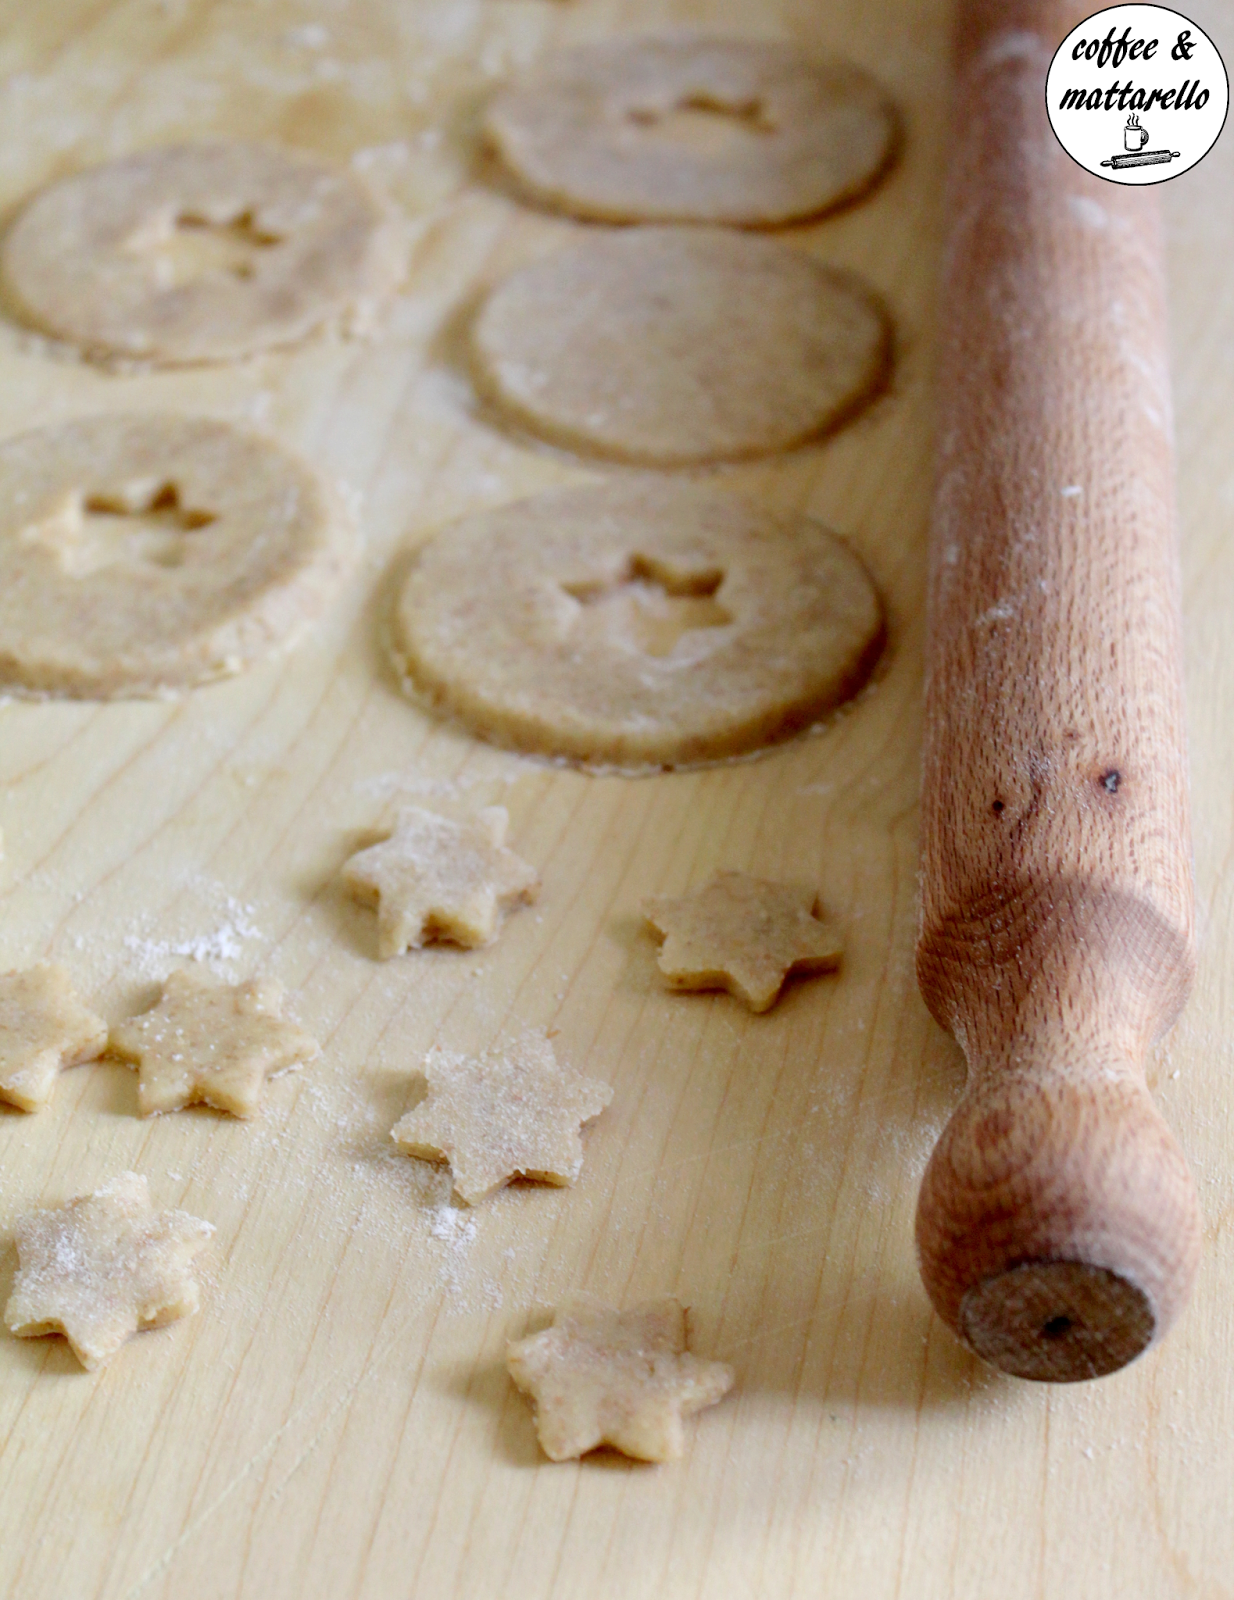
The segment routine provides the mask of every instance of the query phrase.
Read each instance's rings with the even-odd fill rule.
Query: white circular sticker
[[[1220,135],[1228,110],[1229,84],[1222,57],[1204,31],[1179,12],[1156,5],[1124,3],[1097,12],[1068,34],[1053,57],[1046,82],[1047,111],[1054,133],[1070,156],[1095,176],[1123,184],[1156,184],[1184,172],[1201,160]]]

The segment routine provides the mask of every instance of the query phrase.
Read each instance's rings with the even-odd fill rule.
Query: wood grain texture
[[[1104,1375],[1131,1360],[1174,1322],[1194,1282],[1201,1235],[1196,1193],[1182,1154],[1143,1085],[1144,1052],[1176,1018],[1192,981],[1195,959],[1164,266],[1156,192],[1120,188],[1083,173],[1052,136],[1041,91],[1054,47],[1086,14],[1073,0],[966,0],[957,17],[956,109],[940,322],[939,459],[931,538],[922,807],[922,922],[916,962],[925,1003],[963,1046],[971,1070],[965,1095],[928,1167],[916,1221],[923,1276],[939,1314],[976,1349],[1008,1372],[1065,1381]]]
[[[413,272],[383,334],[371,344],[316,343],[240,367],[119,379],[45,357],[0,324],[0,434],[90,410],[169,405],[262,424],[361,492],[369,562],[297,655],[171,705],[0,707],[0,962],[56,956],[111,1018],[143,1004],[180,945],[199,948],[221,972],[278,976],[327,1052],[311,1069],[272,1083],[261,1121],[246,1127],[201,1111],[141,1122],[131,1072],[116,1065],[67,1073],[46,1114],[0,1114],[0,1297],[12,1282],[12,1218],[133,1168],[148,1175],[154,1200],[210,1218],[220,1229],[205,1304],[196,1320],[143,1337],[92,1378],[56,1343],[0,1341],[0,1595],[9,1600],[396,1600],[412,1597],[846,1597],[1231,1596],[1234,1387],[1228,1369],[1234,1258],[1230,1060],[1234,863],[1229,430],[1234,413],[1234,148],[1229,139],[1167,192],[1201,961],[1195,996],[1147,1075],[1199,1178],[1207,1238],[1195,1298],[1169,1341],[1105,1383],[1052,1390],[1000,1378],[968,1356],[931,1312],[913,1260],[913,1206],[925,1159],[960,1092],[964,1062],[918,998],[913,973],[925,550],[932,463],[934,314],[947,124],[949,8],[942,3],[707,0],[352,0],[352,5],[224,0],[0,1],[0,207],[58,171],[171,136],[270,134],[345,160],[356,150],[413,220]],[[894,387],[870,414],[824,446],[724,475],[733,490],[818,515],[852,539],[889,599],[891,649],[876,687],[825,733],[756,762],[648,782],[592,779],[494,753],[426,720],[397,693],[375,635],[397,555],[457,514],[588,475],[573,462],[513,442],[475,411],[453,360],[458,317],[484,283],[574,235],[569,224],[523,211],[474,175],[473,110],[486,83],[551,43],[694,20],[841,48],[880,76],[907,111],[905,159],[868,203],[791,238],[869,277],[895,310],[900,342]],[[501,1353],[574,1288],[629,1302],[671,1292],[692,1306],[695,1349],[738,1367],[738,1391],[690,1427],[686,1459],[670,1469],[544,1462]],[[510,1190],[476,1213],[471,1237],[387,1139],[429,1044],[469,1048],[535,1025],[557,1027],[556,1049],[617,1089],[573,1191]],[[490,951],[373,961],[373,919],[337,892],[338,866],[400,796],[460,813],[494,800],[511,809],[511,843],[543,872],[544,892]],[[842,973],[797,985],[763,1018],[728,998],[665,994],[638,902],[704,883],[718,867],[813,880],[848,940]],[[1229,20],[1214,1],[1191,9],[1231,56]]]

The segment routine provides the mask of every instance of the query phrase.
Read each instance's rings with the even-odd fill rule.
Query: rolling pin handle
[[[1018,1039],[1006,1059],[988,1071],[976,1060],[968,1087],[929,1163],[918,1206],[917,1235],[922,1274],[933,1301],[975,1353],[1011,1375],[1038,1380],[1071,1381],[1108,1375],[1139,1355],[1164,1332],[1189,1293],[1199,1254],[1199,1213],[1189,1170],[1131,1058],[1080,1059],[1075,1041],[1057,1040],[1035,1049]]]

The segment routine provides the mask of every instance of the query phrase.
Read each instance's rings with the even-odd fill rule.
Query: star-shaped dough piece
[[[258,1112],[263,1081],[272,1074],[315,1059],[321,1052],[317,1042],[281,1013],[286,991],[274,980],[251,980],[231,987],[187,969],[170,973],[157,1006],[112,1030],[110,1050],[137,1063],[139,1074],[138,1096],[141,1115],[153,1115],[201,1102],[242,1118]]]
[[[191,1264],[214,1232],[213,1226],[180,1210],[153,1212],[146,1179],[128,1171],[94,1193],[73,1200],[62,1207],[35,1211],[18,1219],[15,1228],[19,1265],[4,1315],[8,1328],[20,1338],[63,1332],[83,1366],[92,1370],[110,1358],[135,1331],[165,1324],[197,1311],[200,1291]]]
[[[733,1368],[687,1354],[686,1310],[672,1297],[653,1300],[620,1312],[588,1296],[573,1296],[557,1309],[552,1328],[508,1346],[507,1365],[515,1385],[534,1399],[538,1439],[551,1460],[572,1459],[605,1443],[638,1460],[661,1461],[678,1458],[684,1450],[683,1419],[719,1401],[734,1384]]]
[[[539,891],[539,878],[533,867],[504,845],[509,815],[503,807],[484,808],[472,822],[456,822],[415,806],[400,809],[394,831],[388,839],[354,855],[343,868],[344,881],[359,900],[378,907],[378,954],[383,960],[436,939],[471,948],[487,944],[496,939],[504,913],[518,902],[532,902]]]
[[[734,871],[721,871],[704,888],[679,899],[653,898],[643,901],[643,915],[664,939],[658,965],[671,987],[682,990],[725,989],[757,1012],[764,1012],[774,1004],[789,973],[817,973],[833,970],[839,965],[843,944],[835,930],[819,918],[817,897],[811,889],[758,879]]]
[[[572,1186],[581,1171],[583,1151],[579,1128],[599,1115],[612,1100],[612,1087],[558,1061],[546,1036],[529,1034],[471,1058],[435,1050],[421,1069],[428,1085],[427,1097],[396,1124],[391,1138],[411,1156],[450,1162],[454,1191],[468,1204],[477,1203],[517,1176],[561,1186]]]
[[[77,1000],[66,970],[50,962],[41,962],[29,969],[0,974],[0,1099],[30,1113],[49,1103],[59,1071],[94,1059],[102,1053],[107,1043],[107,1023]]]

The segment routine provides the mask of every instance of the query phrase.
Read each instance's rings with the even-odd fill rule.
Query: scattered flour
[[[404,140],[397,140],[383,144],[360,148],[353,153],[351,160],[353,167],[364,175],[387,167],[405,165],[411,157],[410,145]]]
[[[478,1222],[447,1202],[432,1214],[429,1231],[432,1237],[445,1243],[455,1252],[462,1252],[477,1238]]]
[[[283,36],[285,43],[290,46],[312,50],[323,50],[330,41],[329,30],[321,23],[312,22],[288,28]]]
[[[255,426],[264,427],[270,423],[275,399],[273,392],[267,389],[260,389],[250,396],[244,403],[241,409],[243,415]]]
[[[364,492],[360,487],[344,479],[335,479],[336,488],[340,498],[354,522],[358,523],[362,520],[364,505]]]
[[[234,975],[230,969],[246,955],[246,945],[264,936],[256,922],[257,906],[242,901],[215,882],[197,878],[187,885],[190,901],[183,914],[185,920],[195,913],[194,920],[209,920],[203,932],[155,936],[151,930],[156,918],[143,914],[120,940],[131,976],[162,980],[176,961],[185,959],[210,965],[224,976]]]
[[[500,751],[497,763],[485,763],[483,769],[467,768],[448,778],[393,770],[371,774],[355,781],[351,788],[358,797],[392,805],[407,800],[426,800],[449,806],[452,802],[467,803],[469,812],[474,809],[475,790],[480,789],[487,804],[499,803],[502,791],[510,788],[540,765],[521,757]]]
[[[142,975],[163,975],[171,958],[187,958],[194,961],[215,964],[237,961],[243,954],[245,943],[260,937],[260,929],[251,921],[256,909],[228,895],[225,905],[226,919],[212,930],[182,939],[153,939],[138,932],[127,934],[122,941],[124,949],[134,957]]]

